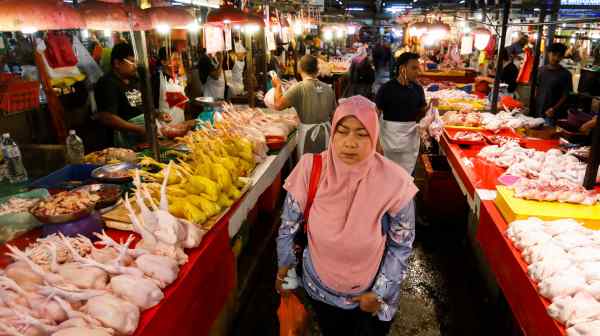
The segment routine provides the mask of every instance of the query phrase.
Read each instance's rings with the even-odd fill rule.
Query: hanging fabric
[[[464,35],[461,40],[460,54],[463,55],[468,55],[472,53],[473,51],[473,36],[471,35]]]
[[[44,54],[49,65],[53,68],[57,68],[73,66],[77,65],[78,61],[73,51],[73,48],[70,40],[67,35],[53,32],[48,32],[46,42],[46,47]]]
[[[533,67],[534,58],[533,55],[531,48],[527,48],[525,49],[524,50],[525,58],[522,65],[517,78],[517,83],[526,84],[528,84],[530,80]]]

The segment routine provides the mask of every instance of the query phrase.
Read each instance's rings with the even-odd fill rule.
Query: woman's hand
[[[360,309],[365,312],[372,313],[374,316],[381,308],[381,302],[378,298],[377,294],[373,292],[368,292],[353,298],[352,301],[359,303]]]
[[[290,291],[290,290],[285,289],[281,286],[283,286],[285,277],[286,277],[289,270],[289,267],[280,267],[277,272],[275,286],[276,290],[280,295],[285,297],[285,296],[289,295]]]
[[[588,134],[590,133],[592,129],[596,126],[597,121],[597,117],[595,117],[585,123],[580,127],[580,132],[587,135]]]

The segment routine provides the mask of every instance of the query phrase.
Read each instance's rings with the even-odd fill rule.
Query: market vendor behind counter
[[[95,88],[95,97],[97,108],[95,118],[101,126],[99,130],[104,147],[131,147],[145,140],[146,132],[142,107],[143,103],[137,75],[137,69],[132,46],[126,43],[116,44],[111,53],[111,70],[98,81]],[[171,122],[171,115],[164,113],[158,118],[165,122]]]

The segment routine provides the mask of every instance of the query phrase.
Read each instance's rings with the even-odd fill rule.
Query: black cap
[[[131,45],[127,43],[122,42],[115,45],[112,50],[111,55],[111,63],[112,65],[115,60],[122,60],[134,56],[134,51]]]

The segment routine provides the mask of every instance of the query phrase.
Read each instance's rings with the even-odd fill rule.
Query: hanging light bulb
[[[83,39],[88,39],[90,37],[89,30],[86,29],[82,29],[81,31],[81,35]]]
[[[186,29],[190,32],[195,33],[193,32],[198,32],[200,28],[200,25],[196,22],[192,22],[186,26]]]
[[[487,46],[491,37],[491,33],[487,29],[483,28],[478,28],[474,30],[474,35],[475,39],[474,43],[476,48],[479,50],[484,50]]]
[[[352,35],[355,34],[356,30],[356,27],[352,25],[348,25],[347,28],[347,30],[348,34]]]
[[[336,37],[340,39],[345,37],[345,30],[341,28],[337,27],[336,30]]]
[[[108,38],[109,37],[110,37],[112,33],[110,29],[105,29],[103,32],[104,36]]]
[[[300,21],[296,21],[293,26],[294,33],[297,35],[301,35],[303,31],[303,26],[301,22]]]
[[[38,31],[39,30],[35,27],[29,26],[21,29],[21,32],[25,34],[32,34]]]
[[[165,24],[160,24],[155,27],[155,28],[158,33],[164,35],[168,34],[170,32],[170,28],[169,25]]]
[[[328,41],[332,40],[333,38],[333,33],[331,29],[327,29],[323,31],[323,38]]]

